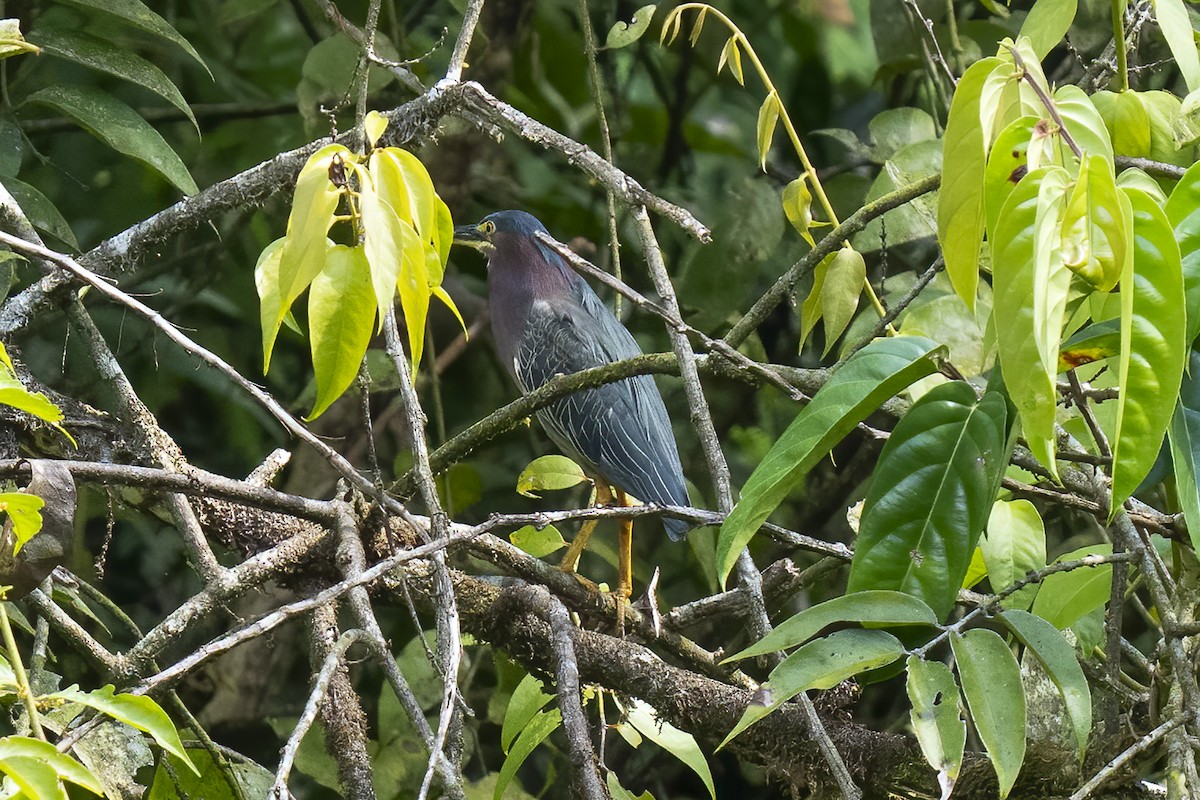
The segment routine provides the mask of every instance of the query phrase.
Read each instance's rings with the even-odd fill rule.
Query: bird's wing
[[[539,412],[539,417],[555,442],[618,487],[642,501],[687,506],[688,499],[669,418],[656,384],[650,376],[638,376],[569,395]],[[574,301],[557,305],[541,301],[534,304],[526,332],[513,363],[519,385],[528,392],[559,374],[569,374],[636,356],[641,352],[635,340],[582,280],[576,286]]]

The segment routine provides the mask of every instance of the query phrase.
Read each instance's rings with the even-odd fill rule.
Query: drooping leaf
[[[574,460],[562,455],[547,455],[535,459],[521,472],[516,484],[516,491],[523,496],[537,498],[535,491],[550,490],[558,490],[570,488],[588,480],[582,469]]]
[[[1194,550],[1200,551],[1200,353],[1191,351],[1189,366],[1183,377],[1178,401],[1169,431],[1169,442],[1178,500],[1186,523],[1188,534]]]
[[[387,117],[375,110],[371,110],[363,120],[364,132],[367,142],[371,148],[374,148],[386,129],[389,123]]]
[[[1187,170],[1171,192],[1165,207],[1166,213],[1172,224],[1180,252],[1186,298],[1187,329],[1185,338],[1190,345],[1200,333],[1200,162]]]
[[[198,188],[182,161],[157,131],[130,107],[110,94],[95,88],[80,85],[58,84],[41,89],[26,98],[25,103],[45,105],[59,112],[117,151],[152,168],[183,193],[189,195],[197,193]]]
[[[1108,292],[1118,284],[1127,260],[1131,254],[1127,252],[1130,221],[1120,200],[1111,161],[1098,154],[1085,154],[1073,189],[1066,204],[1062,229],[1062,259],[1065,266],[1102,292]]]
[[[772,91],[767,95],[759,110],[757,125],[757,146],[760,163],[760,168],[765,169],[766,163],[774,133],[780,115],[781,105],[778,96]]]
[[[728,63],[731,73],[741,86],[745,85],[740,48],[737,42],[737,36],[731,36],[723,48],[719,60],[717,74],[719,75],[726,63]]]
[[[1121,189],[1132,205],[1134,258],[1127,265],[1121,283],[1122,322],[1117,417],[1113,443],[1113,478],[1111,514],[1116,512],[1146,476],[1155,461],[1175,407],[1187,355],[1185,303],[1179,248],[1167,215],[1150,196],[1135,189]]]
[[[317,389],[313,407],[307,419],[314,419],[324,412],[355,380],[371,338],[376,311],[375,297],[371,282],[370,269],[362,246],[335,245],[327,251],[325,267],[312,282],[308,297],[310,344]]]
[[[1078,331],[1062,344],[1059,355],[1058,371],[1063,372],[1090,363],[1112,357],[1120,352],[1120,319],[1113,318],[1089,325]]]
[[[701,779],[713,800],[716,796],[712,775],[706,759],[693,736],[660,719],[658,714],[652,707],[633,697],[626,706],[627,721],[641,734],[677,758],[692,770]]]
[[[859,298],[866,280],[866,265],[862,254],[846,244],[835,252],[822,282],[821,293],[822,316],[825,322],[825,353],[827,354],[848,326],[858,308]]]
[[[975,627],[964,634],[952,633],[950,638],[962,687],[972,719],[997,774],[1002,799],[1007,797],[1015,782],[1024,759],[1026,746],[1026,707],[1019,666],[1009,647],[999,635],[988,629]]]
[[[1043,580],[1032,608],[1032,613],[1048,621],[1060,630],[1069,627],[1085,615],[1105,605],[1110,596],[1112,568],[1111,564],[1099,564],[1051,574]],[[1054,563],[1064,563],[1077,561],[1089,556],[1112,554],[1111,545],[1093,545],[1067,553],[1056,559]]]
[[[1008,391],[1020,413],[1024,435],[1034,456],[1057,476],[1054,454],[1054,427],[1057,396],[1056,381],[1059,348],[1071,273],[1062,263],[1059,245],[1063,208],[1069,177],[1064,168],[1048,167],[1027,174],[1012,192],[1001,211],[992,248],[994,302],[993,315],[1000,364]]]
[[[509,750],[501,768],[493,796],[494,800],[501,800],[508,785],[515,776],[517,771],[535,748],[563,723],[560,710],[555,708],[548,711],[538,711],[521,731],[516,741]]]
[[[773,669],[762,690],[768,699],[766,705],[751,704],[735,726],[718,747],[720,749],[735,737],[801,692],[811,689],[828,689],[857,674],[892,663],[905,654],[901,642],[886,631],[852,629],[837,632],[804,645]]]
[[[873,623],[884,625],[913,625],[936,626],[938,621],[932,609],[919,599],[903,592],[878,590],[847,594],[805,609],[783,622],[758,642],[725,659],[722,664],[787,649],[802,644],[828,626],[840,622]]]
[[[180,91],[161,69],[130,50],[78,31],[54,29],[36,29],[30,33],[31,40],[37,44],[48,54],[78,63],[90,68],[134,83],[162,97],[186,116],[199,133],[199,127],[192,111]]]
[[[993,592],[999,592],[1021,579],[1030,571],[1046,567],[1046,538],[1043,522],[1035,506],[1027,500],[1018,499],[1010,501],[1000,500],[994,503],[988,520],[986,533],[982,541],[982,553]],[[1027,608],[1032,601],[1037,587],[1025,587],[1004,600],[1004,606],[1012,608]]]
[[[936,661],[927,661],[916,656],[910,656],[907,662],[907,692],[911,705],[910,720],[926,761],[937,772],[943,800],[950,798],[962,764],[966,738],[966,724],[958,685],[948,666]]]
[[[1032,49],[1039,59],[1044,59],[1057,44],[1061,43],[1075,18],[1077,7],[1077,0],[1037,0],[1021,27],[1019,36],[1029,38]]]
[[[721,527],[716,552],[717,575],[723,585],[741,550],[788,493],[834,445],[880,404],[918,379],[937,370],[933,359],[941,348],[926,338],[902,336],[876,340],[859,351],[831,376],[828,382],[800,413],[759,464],[746,483],[738,503]]]
[[[1155,16],[1161,31],[1190,92],[1200,89],[1200,54],[1198,54],[1191,19],[1183,0],[1154,0]]]
[[[192,45],[163,18],[138,0],[62,0],[72,5],[93,10],[119,18],[135,27],[173,43],[182,49],[207,71],[211,79],[212,73]]]
[[[831,253],[821,260],[813,270],[813,284],[811,289],[801,305],[801,332],[798,351],[802,353],[808,338],[823,315],[824,283],[830,267],[837,253]]]
[[[1074,648],[1063,636],[1056,627],[1040,617],[1024,611],[1013,609],[999,613],[1000,619],[1036,659],[1055,684],[1063,698],[1077,743],[1077,757],[1082,761],[1091,729],[1092,718],[1091,695],[1086,677],[1077,659]]]
[[[952,100],[943,142],[943,174],[938,201],[938,238],[948,274],[957,294],[973,309],[978,285],[978,259],[984,231],[984,193],[988,138],[981,124],[981,98],[986,80],[1003,64],[999,58],[985,58],[970,66],[959,81]]]
[[[968,567],[978,538],[985,525],[1008,458],[1008,412],[1006,399],[998,392],[989,392],[979,401],[971,385],[958,381],[939,385],[921,398],[897,424],[882,452],[865,500],[847,590],[888,589],[909,593],[927,603],[942,620],[950,613]]]
[[[197,774],[199,772],[188,756],[175,727],[167,713],[150,697],[125,693],[117,693],[111,684],[88,692],[72,687],[52,693],[49,697],[85,705],[151,736],[159,746],[178,758]]]
[[[75,236],[69,224],[49,199],[38,189],[16,178],[8,177],[0,177],[0,181],[20,207],[33,226],[63,242],[76,252],[80,249]]]
[[[807,172],[788,184],[785,188],[782,195],[783,209],[788,220],[811,247],[816,245],[810,230],[815,226],[829,224],[821,222],[815,222],[812,212],[812,205],[813,199],[808,186]]]
[[[630,22],[619,21],[614,24],[609,31],[606,38],[605,47],[613,49],[625,47],[635,42],[648,30],[656,9],[656,4],[649,4],[638,9]]]

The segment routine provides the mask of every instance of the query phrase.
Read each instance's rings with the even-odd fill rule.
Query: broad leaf
[[[943,800],[950,797],[962,764],[966,737],[966,724],[958,685],[948,667],[940,662],[924,660],[912,655],[907,662],[907,693],[911,704],[910,721],[927,763],[937,771]]]
[[[1019,36],[1029,38],[1032,49],[1039,59],[1044,59],[1057,44],[1061,43],[1074,20],[1077,9],[1077,0],[1037,0],[1022,25]]]
[[[676,728],[669,723],[659,719],[656,711],[645,703],[634,698],[626,706],[627,718],[629,722],[637,731],[660,747],[672,754],[697,774],[705,785],[711,797],[715,800],[716,796],[712,775],[706,759],[692,735]]]
[[[815,223],[812,213],[812,196],[808,186],[808,178],[806,173],[787,184],[782,193],[782,201],[783,209],[788,220],[811,247],[815,247],[815,243],[810,228],[828,223]]]
[[[509,534],[511,543],[535,558],[542,558],[564,547],[566,543],[561,534],[554,526],[548,525],[540,529],[528,524]]]
[[[13,554],[19,553],[23,545],[31,539],[41,530],[43,522],[41,511],[45,504],[44,500],[36,495],[18,492],[0,493],[0,509],[7,514],[12,523],[15,542]]]
[[[1077,743],[1077,755],[1079,759],[1083,758],[1091,728],[1092,714],[1090,689],[1085,675],[1077,659],[1074,648],[1052,624],[1033,614],[1016,609],[1000,612],[1000,619],[1036,659],[1057,687],[1063,698]]]
[[[538,498],[534,491],[568,489],[588,480],[582,469],[574,460],[562,455],[548,455],[537,458],[523,470],[517,480],[516,491],[527,497]]]
[[[886,589],[906,592],[926,602],[942,620],[950,614],[979,536],[984,528],[1008,458],[1008,409],[1003,394],[991,391],[978,401],[972,385],[958,381],[940,385],[922,397],[899,422],[882,451],[865,500],[847,591]]]
[[[1062,258],[1064,265],[1102,292],[1108,292],[1117,285],[1130,255],[1127,251],[1130,224],[1119,196],[1111,162],[1101,155],[1085,154],[1076,181],[1066,205],[1062,228]]]
[[[1113,480],[1111,513],[1115,513],[1146,476],[1155,461],[1175,407],[1187,353],[1185,337],[1186,317],[1179,248],[1166,215],[1150,196],[1138,190],[1122,189],[1133,207],[1134,259],[1127,266],[1121,282],[1122,319],[1119,370],[1120,391],[1113,448]]]
[[[902,336],[876,340],[851,357],[829,380],[795,419],[759,464],[746,483],[739,501],[721,527],[715,556],[718,577],[723,585],[739,554],[762,524],[792,489],[844,436],[885,401],[918,379],[936,371],[934,358],[941,348],[924,337]]]
[[[988,157],[985,179],[984,199],[985,205],[986,229],[989,239],[994,239],[1001,210],[1008,198],[1027,172],[1027,152],[1036,127],[1041,119],[1035,116],[1024,116],[1010,123],[999,135]]]
[[[855,629],[836,632],[827,637],[810,642],[797,650],[772,670],[768,681],[763,684],[762,691],[768,699],[766,705],[753,704],[748,707],[739,721],[722,742],[719,749],[745,730],[801,692],[811,689],[828,689],[857,674],[892,663],[904,655],[904,647],[896,637],[881,630],[859,630]]]
[[[1194,32],[1190,16],[1183,0],[1154,0],[1155,16],[1161,31],[1190,92],[1200,89],[1200,55],[1198,55]]]
[[[957,294],[973,309],[978,285],[978,260],[984,229],[984,193],[987,153],[986,128],[981,125],[981,98],[986,80],[1004,63],[998,57],[979,60],[965,71],[956,88],[951,105],[943,142],[943,175],[938,200],[938,238],[948,274]]]
[[[846,329],[858,308],[859,298],[866,280],[866,266],[864,258],[858,251],[847,245],[839,248],[833,255],[821,286],[821,300],[822,316],[825,322],[825,355],[830,350]]]
[[[212,76],[205,63],[190,43],[182,36],[164,19],[138,0],[62,0],[69,4],[101,12],[118,18],[138,28],[175,44],[188,54]]]
[[[875,590],[846,594],[803,610],[779,625],[762,639],[738,653],[725,659],[722,664],[787,649],[803,643],[830,625],[842,622],[871,623],[883,625],[911,625],[936,626],[938,621],[933,611],[922,601],[908,594],[895,591]]]
[[[1193,549],[1200,552],[1200,353],[1192,351],[1190,355],[1190,365],[1183,378],[1178,403],[1173,414],[1171,426],[1168,433],[1175,479],[1175,488]]]
[[[1100,156],[1110,163],[1113,159],[1113,149],[1107,128],[1102,117],[1089,96],[1076,86],[1068,84],[1057,89],[1054,94],[1054,101],[1068,131],[1078,146],[1087,154]]]
[[[1187,319],[1186,340],[1190,345],[1200,333],[1200,162],[1188,169],[1172,191],[1165,206],[1166,213],[1174,229],[1174,233],[1181,253],[1181,260],[1185,290]]]
[[[655,3],[638,8],[630,22],[619,21],[614,24],[609,31],[606,38],[605,47],[613,49],[625,47],[637,41],[648,29],[656,9]]]
[[[1114,153],[1118,155],[1138,157],[1149,157],[1151,146],[1150,116],[1145,105],[1136,92],[1128,91],[1117,93],[1101,91],[1091,95],[1092,102],[1103,119],[1108,130]]]
[[[131,108],[107,92],[87,86],[60,84],[43,88],[26,98],[25,103],[46,105],[71,119],[98,139],[119,152],[145,164],[159,173],[184,194],[196,194],[198,188],[181,160],[158,132]]]
[[[1051,574],[1043,580],[1032,608],[1032,613],[1046,620],[1060,630],[1071,626],[1081,618],[1106,604],[1110,596],[1112,568],[1111,564],[1099,564]],[[1112,554],[1111,545],[1093,545],[1070,552],[1059,557],[1054,563],[1065,563],[1077,561],[1088,556]]]
[[[996,772],[1000,787],[1000,798],[1006,798],[1014,785],[1024,759],[1026,744],[1026,707],[1019,666],[1009,647],[999,635],[989,629],[975,628],[961,635],[951,634],[951,642],[962,687],[973,721]]]
[[[354,382],[371,338],[376,309],[369,268],[363,248],[335,245],[327,250],[325,267],[312,282],[308,297],[310,344],[317,389],[313,407],[307,419],[315,419]]]
[[[49,54],[66,59],[134,83],[160,96],[184,114],[199,133],[199,126],[190,108],[180,91],[161,69],[130,50],[78,31],[51,29],[38,29],[30,33],[30,39]]]
[[[982,553],[992,590],[999,592],[1021,579],[1030,571],[1046,567],[1046,538],[1043,522],[1035,506],[1027,500],[1019,499],[1010,501],[996,501],[992,507],[985,536],[981,541]],[[1005,599],[1004,607],[1028,608],[1037,588],[1029,585]]]
[[[67,795],[57,783],[60,779],[82,787],[100,796],[104,791],[97,778],[80,763],[66,754],[59,752],[53,745],[41,740],[20,736],[7,736],[0,739],[0,770],[12,778],[32,797],[44,800],[61,797],[66,800]]]
[[[999,359],[1006,386],[1019,411],[1024,435],[1033,454],[1056,476],[1054,453],[1054,430],[1057,395],[1056,380],[1059,348],[1071,273],[1062,263],[1059,244],[1064,202],[1069,179],[1065,169],[1048,167],[1026,174],[1008,198],[998,220],[992,251],[994,301],[993,314]]]
[[[191,761],[169,716],[155,701],[146,696],[123,693],[117,694],[112,684],[92,691],[85,692],[73,687],[53,693],[49,697],[85,705],[151,736],[158,745],[188,765],[196,774],[200,773]]]

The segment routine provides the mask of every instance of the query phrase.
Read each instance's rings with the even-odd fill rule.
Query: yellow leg
[[[600,520],[588,520],[581,527],[560,563],[560,567],[563,571],[574,573],[577,567],[579,558],[586,547],[588,541],[598,524]],[[610,504],[613,500],[613,496],[608,486],[602,481],[595,482],[596,506],[602,506]]]
[[[619,548],[618,580],[617,595],[627,601],[632,595],[632,541],[633,519],[621,519],[618,544]],[[618,489],[616,493],[618,505],[623,508],[628,505],[627,497],[623,491]]]

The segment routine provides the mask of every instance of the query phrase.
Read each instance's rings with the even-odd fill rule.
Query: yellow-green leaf
[[[1064,265],[1102,292],[1108,292],[1117,285],[1129,255],[1127,249],[1129,223],[1119,198],[1112,163],[1099,154],[1085,154],[1080,166],[1080,171],[1066,206],[1062,229],[1062,258]]]
[[[848,326],[858,308],[859,298],[866,280],[866,267],[863,255],[848,245],[837,249],[829,265],[821,287],[821,300],[822,314],[825,321],[825,354],[829,351]]]
[[[739,84],[744,86],[744,77],[741,60],[740,48],[737,42],[737,36],[731,36],[727,41],[723,48],[719,58],[717,73],[719,75],[727,62],[731,72]]]
[[[773,91],[768,94],[759,110],[757,125],[757,145],[760,161],[760,167],[765,169],[766,161],[769,153],[774,132],[780,115],[781,107],[778,96]]]
[[[564,547],[566,543],[561,534],[554,526],[548,525],[540,529],[529,524],[511,533],[509,537],[512,544],[524,551],[535,558],[542,558]]]
[[[1154,0],[1156,20],[1187,86],[1189,92],[1200,89],[1200,55],[1197,50],[1195,35],[1190,16],[1183,0]]]
[[[526,467],[519,476],[516,486],[516,491],[523,496],[537,498],[535,491],[550,490],[559,490],[573,487],[589,479],[577,463],[568,457],[560,455],[548,455],[537,458]]]
[[[811,232],[811,228],[830,224],[828,222],[815,222],[812,213],[812,196],[808,186],[808,174],[804,173],[786,186],[782,194],[783,209],[788,220],[810,246],[815,246],[815,242]]]
[[[1074,20],[1077,9],[1077,0],[1038,0],[1028,14],[1020,30],[1020,36],[1029,38],[1033,50],[1038,58],[1045,58],[1055,46],[1061,42]]]
[[[363,246],[335,245],[329,249],[325,267],[312,283],[308,303],[311,352],[317,388],[313,409],[307,418],[314,419],[326,410],[331,403],[343,394],[355,379],[370,340],[376,313],[376,305],[369,266]]]
[[[6,512],[13,525],[15,543],[13,554],[19,553],[24,544],[34,537],[42,529],[43,519],[40,511],[45,505],[44,499],[35,495],[21,492],[0,493],[0,510]]]
[[[638,9],[629,23],[618,21],[610,29],[605,40],[605,47],[614,49],[625,47],[635,42],[648,30],[656,9],[656,4],[649,4]],[[676,14],[672,40],[678,31],[681,15]]]
[[[364,120],[364,131],[370,147],[374,148],[377,143],[389,124],[388,120],[384,115],[377,111],[372,110],[366,116]]]

